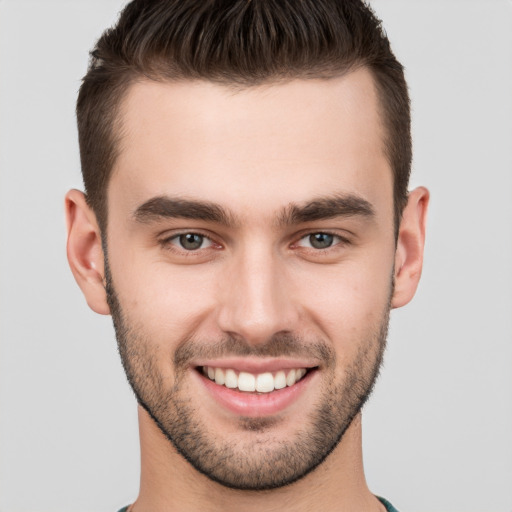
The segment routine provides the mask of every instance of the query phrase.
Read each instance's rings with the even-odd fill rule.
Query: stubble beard
[[[173,356],[169,355],[169,364],[174,365],[174,384],[167,390],[159,370],[159,357],[151,342],[140,327],[135,328],[123,312],[113,285],[108,261],[105,261],[106,289],[122,363],[137,400],[176,449],[194,468],[212,480],[230,488],[257,491],[272,489],[288,485],[304,477],[321,464],[336,447],[372,392],[379,373],[386,344],[390,307],[388,302],[378,324],[366,339],[359,340],[359,347],[355,359],[343,372],[344,379],[336,379],[336,355],[332,347],[324,341],[305,342],[290,334],[278,334],[263,345],[254,346],[241,339],[229,336],[214,343],[200,343],[195,340],[183,340]],[[251,432],[247,440],[219,439],[197,413],[187,392],[185,378],[190,367],[189,363],[195,356],[214,357],[224,355],[244,356],[251,355],[271,357],[313,355],[322,362],[323,381],[321,397],[313,411],[306,418],[300,418],[301,425],[292,438],[276,439],[271,435],[275,418],[239,418],[238,425],[239,432]]]

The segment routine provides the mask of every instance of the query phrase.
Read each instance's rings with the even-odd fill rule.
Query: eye
[[[309,248],[318,249],[318,250],[327,249],[334,245],[340,244],[341,238],[338,236],[327,233],[319,232],[317,233],[312,233],[300,239],[298,245]]]
[[[212,246],[212,242],[210,239],[203,235],[195,233],[185,233],[172,237],[169,241],[170,243],[177,246],[182,249],[189,251],[194,251]]]

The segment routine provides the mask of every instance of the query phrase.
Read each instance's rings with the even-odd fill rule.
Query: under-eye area
[[[208,366],[200,366],[195,369],[206,377],[217,384],[234,390],[251,393],[269,393],[292,386],[317,370],[317,367],[311,368],[301,368],[285,369],[274,372],[265,372],[257,374],[242,371],[238,371],[234,369]]]

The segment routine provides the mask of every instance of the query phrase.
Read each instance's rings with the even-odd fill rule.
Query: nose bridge
[[[289,293],[289,287],[286,278],[283,257],[267,245],[260,243],[254,243],[241,249],[229,266],[229,273],[226,277],[228,284],[221,298],[219,318],[219,326],[223,331],[242,336],[248,343],[262,343],[278,332],[292,330],[298,319],[298,313],[295,305]]]

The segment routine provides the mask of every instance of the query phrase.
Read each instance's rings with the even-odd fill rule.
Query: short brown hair
[[[107,187],[119,146],[120,131],[116,125],[120,104],[130,85],[140,79],[163,80],[203,80],[246,87],[296,78],[328,78],[341,75],[360,67],[366,67],[374,78],[379,98],[381,115],[386,133],[384,144],[394,178],[394,206],[396,231],[406,202],[412,154],[411,146],[409,97],[402,66],[395,57],[380,22],[368,5],[360,0],[134,0],[124,8],[115,26],[105,31],[92,51],[89,67],[80,89],[77,104],[77,117],[82,171],[87,199],[96,214],[101,230],[107,226]]]

